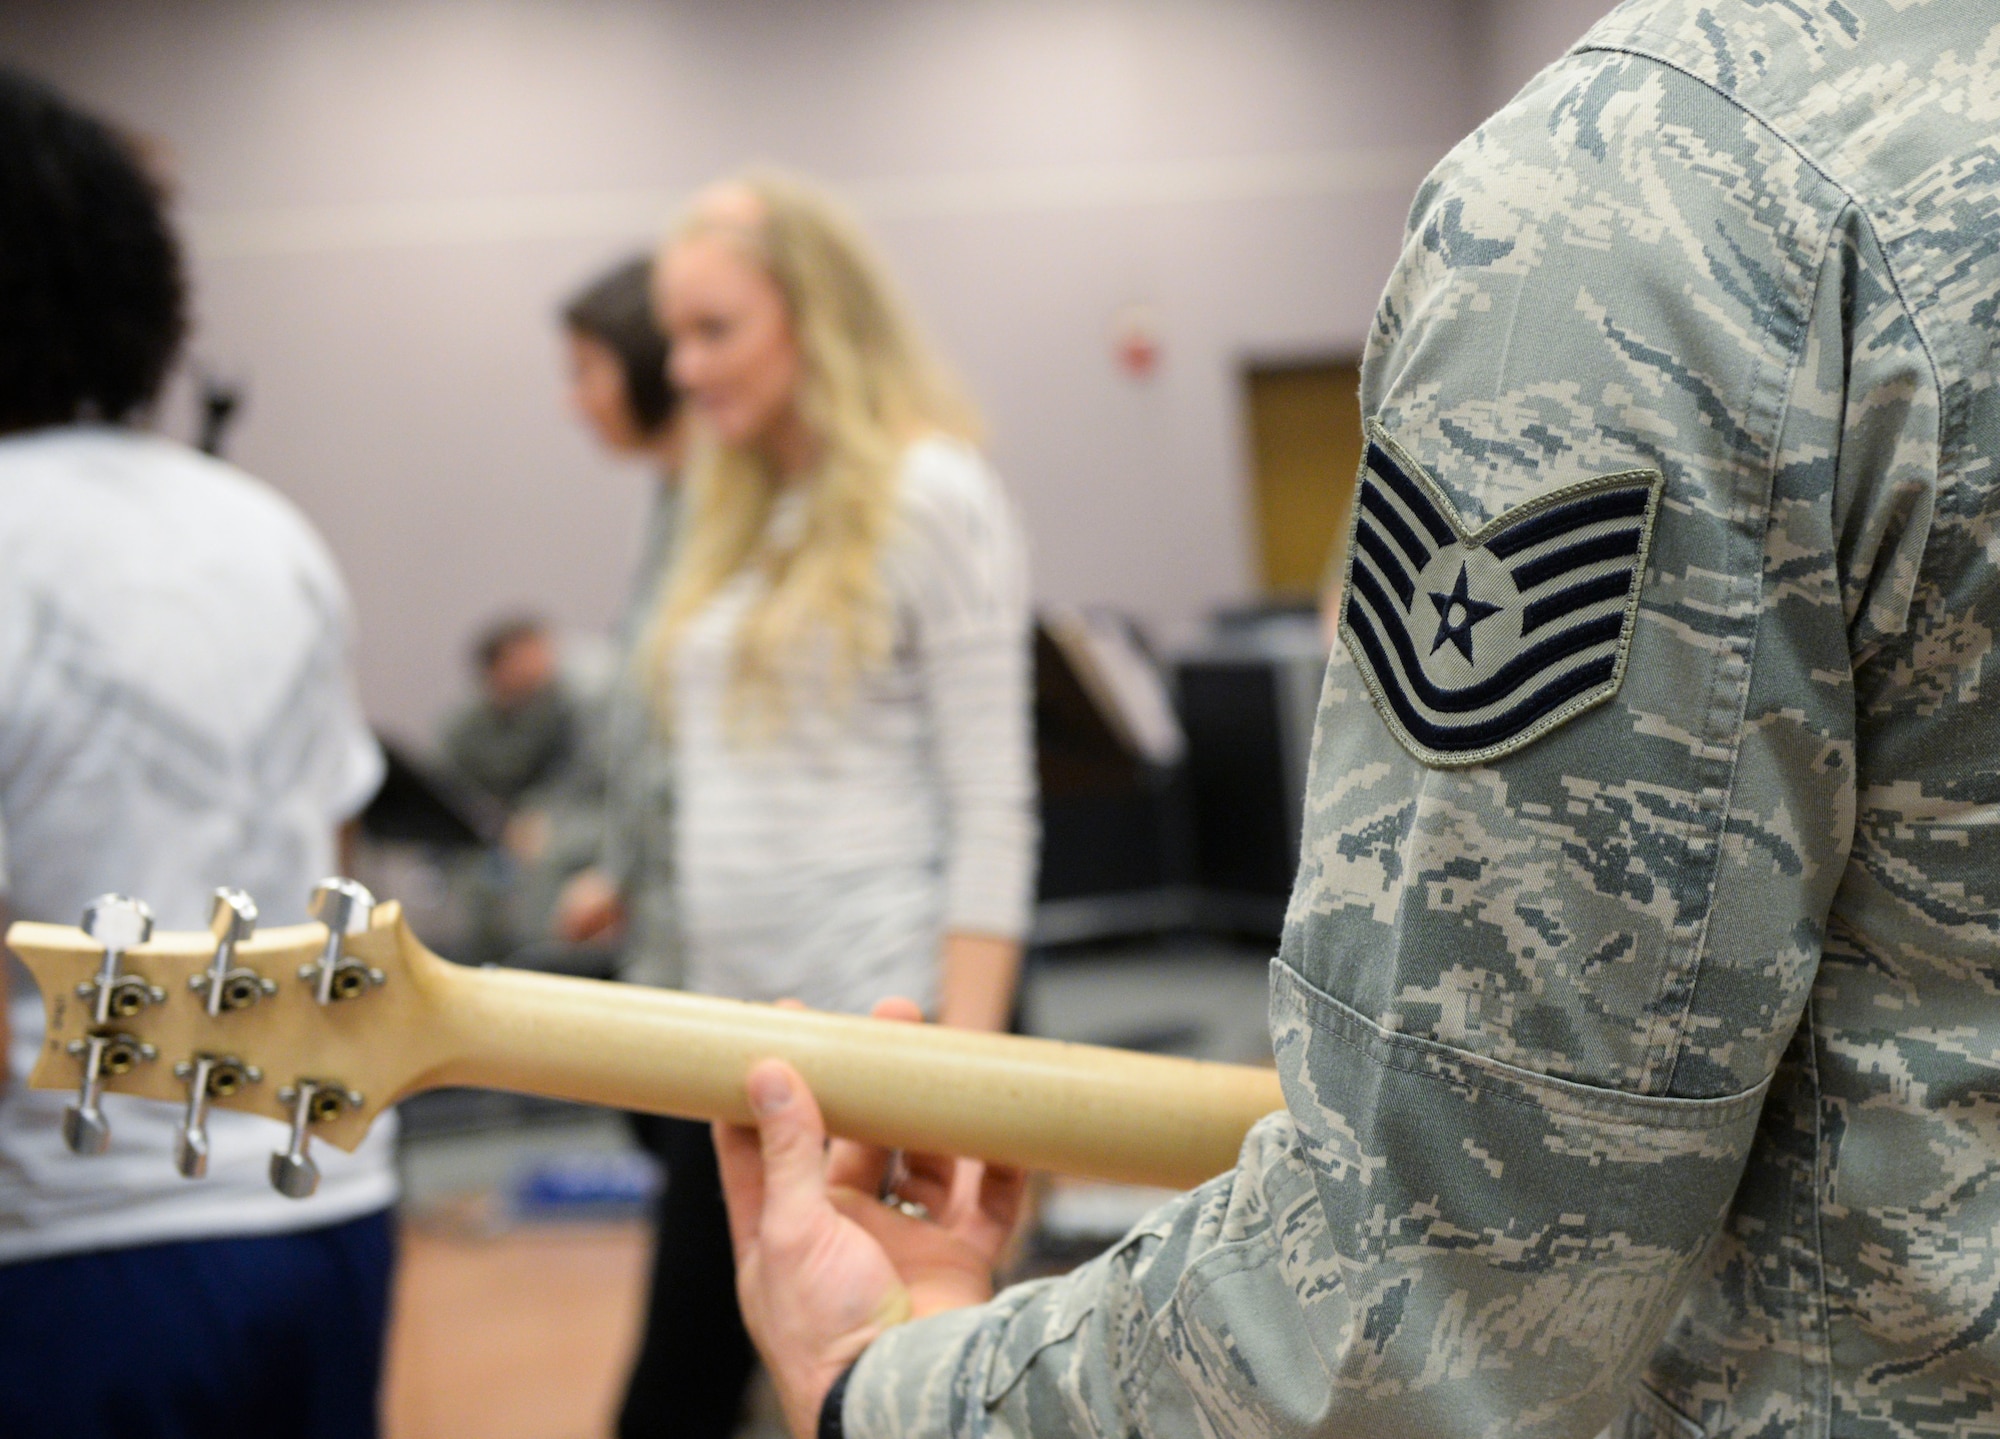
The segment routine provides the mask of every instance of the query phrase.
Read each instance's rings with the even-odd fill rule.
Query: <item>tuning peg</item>
[[[375,903],[372,892],[354,880],[335,877],[316,885],[309,903],[309,912],[329,930],[322,953],[316,962],[300,968],[300,978],[314,981],[316,999],[322,1005],[359,996],[368,985],[380,985],[386,980],[383,972],[343,955],[344,937],[367,931]]]
[[[149,940],[154,920],[144,902],[118,894],[105,894],[92,901],[83,911],[81,929],[103,948],[97,977],[78,986],[79,996],[92,1002],[93,1023],[102,1026],[115,1017],[126,1017],[150,1001],[166,997],[144,981],[120,976],[121,962],[126,951]],[[78,1099],[65,1110],[62,1130],[67,1147],[78,1155],[100,1155],[109,1147],[110,1127],[101,1105],[102,1080],[113,1057],[123,1059],[123,1068],[129,1068],[137,1049],[127,1036],[94,1035],[69,1047],[84,1063]]]
[[[69,1043],[67,1052],[83,1061],[84,1072],[78,1100],[66,1109],[62,1126],[66,1145],[79,1156],[105,1153],[110,1135],[109,1123],[101,1108],[102,1078],[126,1074],[140,1062],[155,1059],[157,1048],[126,1033],[96,1033]]]
[[[189,1096],[185,1118],[176,1133],[175,1160],[178,1171],[184,1178],[195,1179],[204,1177],[207,1171],[209,1144],[206,1128],[209,1078],[213,1068],[213,1059],[202,1055],[191,1064],[184,1062],[176,1065],[176,1075],[188,1081]]]
[[[312,1121],[311,1106],[317,1087],[309,1082],[302,1082],[280,1093],[280,1099],[292,1105],[292,1118],[286,1151],[272,1154],[269,1171],[271,1183],[280,1194],[293,1199],[305,1199],[315,1192],[319,1179],[319,1170],[310,1156],[310,1136],[308,1128]]]
[[[84,1073],[78,1099],[65,1109],[61,1130],[66,1144],[73,1153],[83,1156],[101,1155],[109,1148],[110,1127],[101,1107],[101,1067],[106,1038],[94,1035],[88,1040],[72,1045],[72,1049],[85,1049]]]
[[[84,910],[81,927],[85,933],[100,944],[109,953],[118,955],[149,940],[153,929],[153,916],[144,901],[111,892],[95,899]]]
[[[277,984],[252,970],[235,964],[237,946],[253,937],[258,919],[257,905],[243,890],[224,887],[214,891],[210,927],[216,939],[216,951],[207,972],[189,978],[190,989],[205,993],[205,1007],[210,1017],[249,1007],[261,997],[276,993]]]
[[[279,1091],[279,1100],[292,1108],[290,1131],[286,1150],[272,1154],[269,1172],[272,1185],[287,1198],[304,1199],[316,1191],[320,1171],[310,1155],[310,1126],[337,1118],[344,1107],[360,1108],[364,1097],[333,1081],[303,1079]]]
[[[176,1133],[176,1167],[183,1177],[197,1179],[205,1176],[209,1152],[206,1118],[210,1100],[230,1097],[245,1084],[260,1082],[262,1074],[256,1067],[245,1065],[234,1056],[204,1055],[176,1064],[174,1073],[188,1083],[189,1096],[184,1120]]]
[[[309,913],[326,925],[335,935],[364,932],[368,926],[375,902],[372,893],[357,881],[342,877],[332,877],[316,885],[309,900]]]
[[[150,939],[153,927],[152,913],[142,901],[118,894],[105,894],[92,901],[83,912],[81,929],[103,948],[97,978],[78,986],[79,996],[93,1001],[93,1022],[102,1025],[114,1018],[127,1018],[149,1003],[164,1002],[165,992],[139,979],[121,976],[121,962],[126,952]]]

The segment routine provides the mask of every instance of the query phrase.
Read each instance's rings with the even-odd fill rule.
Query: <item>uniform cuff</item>
[[[816,1439],[846,1439],[843,1421],[843,1409],[848,1383],[854,1371],[854,1365],[850,1364],[837,1378],[823,1399],[816,1427]]]
[[[841,1418],[844,1439],[904,1439],[921,1434],[926,1439],[975,1439],[985,1433],[986,1381],[996,1349],[1012,1315],[1045,1287],[1041,1282],[1015,1286],[988,1304],[953,1310],[895,1326],[877,1337],[855,1362],[845,1387]]]

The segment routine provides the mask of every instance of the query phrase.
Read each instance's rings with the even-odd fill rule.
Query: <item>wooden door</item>
[[[1251,366],[1245,374],[1253,463],[1253,499],[1261,581],[1265,594],[1273,600],[1316,601],[1336,564],[1343,559],[1355,480],[1363,446],[1358,400],[1359,366],[1351,361],[1315,361]]]

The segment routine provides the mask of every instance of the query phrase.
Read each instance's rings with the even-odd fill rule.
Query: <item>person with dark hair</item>
[[[575,295],[561,311],[571,358],[572,401],[606,449],[618,454],[652,453],[668,469],[679,468],[679,436],[674,426],[678,401],[666,378],[667,343],[652,316],[650,299],[652,263],[648,256],[636,256],[618,265]]]
[[[615,456],[648,462],[657,479],[640,560],[617,634],[626,661],[607,718],[604,763],[609,775],[603,849],[598,863],[579,872],[562,892],[555,919],[559,937],[574,943],[622,933],[625,978],[668,985],[678,980],[668,865],[670,806],[666,761],[654,742],[643,696],[631,680],[631,663],[672,557],[681,509],[680,477],[684,440],[677,396],[667,380],[668,343],[654,319],[651,296],[653,260],[639,255],[612,267],[577,293],[561,310],[570,367],[570,403],[603,449]]]
[[[69,923],[107,891],[145,899],[163,928],[204,928],[216,887],[243,887],[260,902],[265,923],[304,920],[309,887],[336,867],[336,832],[375,791],[383,766],[350,680],[348,599],[325,547],[290,503],[246,474],[133,426],[160,390],[186,326],[181,257],[158,189],[127,140],[34,80],[0,69],[0,891],[9,917]],[[301,1203],[274,1193],[266,1177],[275,1126],[237,1111],[210,1114],[205,1178],[177,1176],[176,1109],[113,1095],[102,1101],[109,1142],[91,1124],[64,1125],[65,1095],[25,1088],[43,1038],[43,1008],[24,969],[0,958],[0,1141],[0,1429],[8,1437],[256,1435],[263,1439],[366,1439],[374,1434],[393,1251],[394,1125],[378,1126],[352,1156],[322,1148],[317,1194]]]
[[[667,380],[669,345],[654,316],[652,258],[638,255],[616,266],[585,287],[563,310],[572,374],[572,404],[608,452],[651,459],[660,477],[645,543],[619,631],[624,661],[606,725],[606,823],[600,860],[571,879],[558,904],[557,933],[572,943],[615,934],[621,938],[623,977],[633,982],[676,986],[683,981],[671,860],[673,809],[669,756],[656,737],[639,663],[647,628],[669,568],[680,524],[683,435],[678,396]],[[655,1213],[655,1244],[645,1320],[617,1423],[620,1436],[701,1431],[705,1425],[731,1423],[753,1363],[748,1337],[731,1314],[705,1314],[697,1327],[683,1322],[679,1297],[691,1289],[728,1292],[732,1270],[726,1235],[716,1223],[718,1180],[706,1125],[636,1113],[630,1118],[639,1141],[668,1171]],[[705,1376],[698,1393],[685,1382],[690,1372]]]
[[[0,434],[87,421],[123,422],[154,399],[179,348],[185,329],[185,293],[179,246],[165,218],[158,187],[134,159],[129,143],[94,120],[67,107],[54,93],[16,72],[0,71],[0,109],[11,138],[0,157],[0,287]]]

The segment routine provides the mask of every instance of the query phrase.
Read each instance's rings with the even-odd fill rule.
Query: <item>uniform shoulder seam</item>
[[[1710,903],[1702,913],[1692,947],[1693,963],[1684,981],[1684,995],[1676,1021],[1667,1030],[1665,1091],[1673,1094],[1689,1039],[1689,1022],[1701,973],[1710,963],[1716,893],[1710,888]],[[1827,258],[1845,215],[1867,216],[1844,188],[1836,187],[1844,200],[1825,222],[1813,251],[1816,257],[1805,313],[1809,316],[1817,311],[1820,287],[1825,285]],[[1781,392],[1784,398],[1773,427],[1774,440],[1767,482],[1774,483],[1783,448],[1783,437],[1790,423],[1798,369],[1804,359],[1809,323],[1801,330],[1801,342],[1791,347]],[[1732,748],[1721,802],[1724,827],[1736,804],[1744,747],[1741,741],[1750,693],[1749,685],[1742,687],[1734,728],[1739,740]],[[1754,663],[1758,638],[1753,630],[1749,663]],[[1761,568],[1756,580],[1760,591],[1765,581]],[[1718,881],[1719,870],[1711,876],[1711,886]]]
[[[1851,214],[1865,227],[1883,268],[1894,304],[1911,327],[1932,391],[1942,397],[1943,387],[1935,350],[1883,239],[1871,208],[1803,144],[1750,103],[1667,56],[1631,43],[1587,42],[1573,50],[1571,55],[1617,54],[1652,63],[1680,75],[1740,113],[1795,155],[1840,198],[1826,217],[1815,244],[1814,290],[1823,282],[1828,252],[1841,230],[1843,218]],[[1666,1085],[1670,1092],[1685,1054],[1683,1027],[1676,1026],[1666,1060]],[[1696,973],[1709,958],[1711,913],[1704,916],[1694,947]],[[1802,356],[1796,350],[1790,355],[1785,390],[1788,398],[1792,389],[1791,376]],[[1726,793],[1734,795],[1738,754],[1732,762]],[[1692,1003],[1693,985],[1690,977],[1687,1002]]]
[[[1822,243],[1821,258],[1842,212],[1852,211],[1867,228],[1887,274],[1890,287],[1921,348],[1933,389],[1942,394],[1942,384],[1934,348],[1884,242],[1874,214],[1850,186],[1841,181],[1815,154],[1755,106],[1680,63],[1660,53],[1632,43],[1587,40],[1571,51],[1571,55],[1618,54],[1650,62],[1679,74],[1742,113],[1794,154],[1840,196],[1844,204],[1834,213]]]

